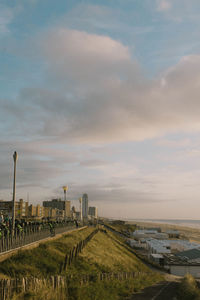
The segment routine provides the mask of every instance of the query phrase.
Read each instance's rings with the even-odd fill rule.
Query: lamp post
[[[14,165],[14,171],[13,186],[13,196],[12,211],[12,235],[14,235],[15,225],[15,198],[16,194],[15,196],[16,192],[16,164],[18,156],[16,150],[13,155]]]

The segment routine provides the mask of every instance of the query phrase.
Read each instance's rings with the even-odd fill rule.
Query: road
[[[139,293],[134,294],[128,299],[133,300],[173,300],[177,299],[176,296],[177,288],[179,283],[176,281],[163,281],[165,282],[161,282],[153,286],[146,288]]]

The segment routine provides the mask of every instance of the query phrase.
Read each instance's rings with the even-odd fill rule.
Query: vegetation
[[[81,240],[88,236],[93,230],[93,228],[88,228],[83,230],[74,232],[64,235],[58,239],[40,244],[39,247],[29,250],[24,250],[20,251],[15,255],[4,261],[0,263],[0,276],[5,275],[8,277],[31,276],[39,277],[43,276],[45,277],[57,274],[59,273],[60,264],[62,263],[64,259],[66,254],[69,253],[70,249]]]
[[[106,224],[111,228],[112,228],[117,231],[121,233],[126,235],[130,235],[133,231],[135,231],[137,226],[133,224],[129,224],[121,221],[114,221],[110,224]]]
[[[200,300],[200,291],[197,286],[196,280],[189,274],[187,274],[182,280],[179,287],[177,296],[178,298],[178,300]]]
[[[72,279],[69,279],[66,290],[58,290],[53,292],[50,287],[44,287],[40,292],[29,291],[29,293],[17,295],[12,299],[32,299],[37,300],[41,299],[52,300],[61,299],[74,300],[102,300],[113,299],[111,300],[123,299],[134,292],[136,292],[147,286],[151,285],[163,279],[159,274],[151,271],[136,257],[125,243],[123,239],[108,231],[106,233],[102,232],[98,232],[86,246],[75,261],[62,272],[62,275]],[[76,232],[66,235],[59,239],[42,244],[37,248],[26,251],[21,251],[16,255],[6,260],[0,264],[0,272],[5,275],[10,277],[23,276],[34,276],[47,278],[48,276],[58,274],[60,265],[63,261],[65,256],[73,246],[90,234],[93,228],[89,228],[82,231]],[[127,272],[138,272],[137,277],[125,279],[120,281],[116,279],[98,281],[97,276],[100,273],[112,273]],[[88,274],[93,275],[93,279],[80,285],[80,277]]]

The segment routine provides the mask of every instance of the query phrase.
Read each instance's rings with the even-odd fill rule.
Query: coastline
[[[126,223],[132,224],[136,224],[138,226],[150,228],[153,227],[160,227],[162,231],[163,232],[169,230],[177,230],[179,231],[181,236],[180,238],[182,239],[186,239],[192,242],[195,242],[200,244],[200,228],[190,227],[173,224],[165,223],[154,222],[144,221],[127,221]]]

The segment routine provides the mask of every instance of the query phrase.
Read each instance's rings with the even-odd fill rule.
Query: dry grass
[[[40,292],[35,294],[34,291],[16,296],[13,300],[26,300],[30,299],[39,300],[43,299],[48,300],[106,300],[110,299],[115,300],[124,299],[131,294],[162,279],[160,274],[150,271],[134,254],[130,252],[122,239],[110,232],[104,233],[99,231],[86,246],[76,259],[62,275],[72,274],[78,277],[84,274],[96,274],[100,272],[112,272],[116,273],[124,271],[129,272],[139,271],[141,274],[134,278],[121,281],[115,280],[107,281],[95,281],[85,285],[81,286],[78,281],[73,279],[68,283],[68,287],[66,291],[53,291],[50,287],[42,289]],[[0,264],[0,269],[3,274],[14,276],[25,276],[30,275],[44,277],[55,274],[59,271],[59,265],[63,260],[66,253],[76,244],[82,239],[89,235],[93,228],[89,228],[79,232],[75,232],[48,243],[42,244],[37,248],[21,252]]]
[[[116,272],[125,271],[130,272],[139,270],[148,271],[147,267],[123,246],[117,238],[110,232],[106,234],[99,232],[92,240],[83,251],[80,256],[83,260],[89,264],[95,264],[101,266],[101,268],[107,270],[111,272]]]
[[[65,255],[69,252],[72,247],[91,233],[95,229],[91,228],[88,228],[81,231],[74,232],[65,235],[59,239],[40,244],[39,247],[29,250],[20,251],[16,254],[4,261],[0,263],[0,276],[6,275],[10,277],[25,276],[33,276],[37,277],[53,275],[58,274],[60,266],[64,259]]]

